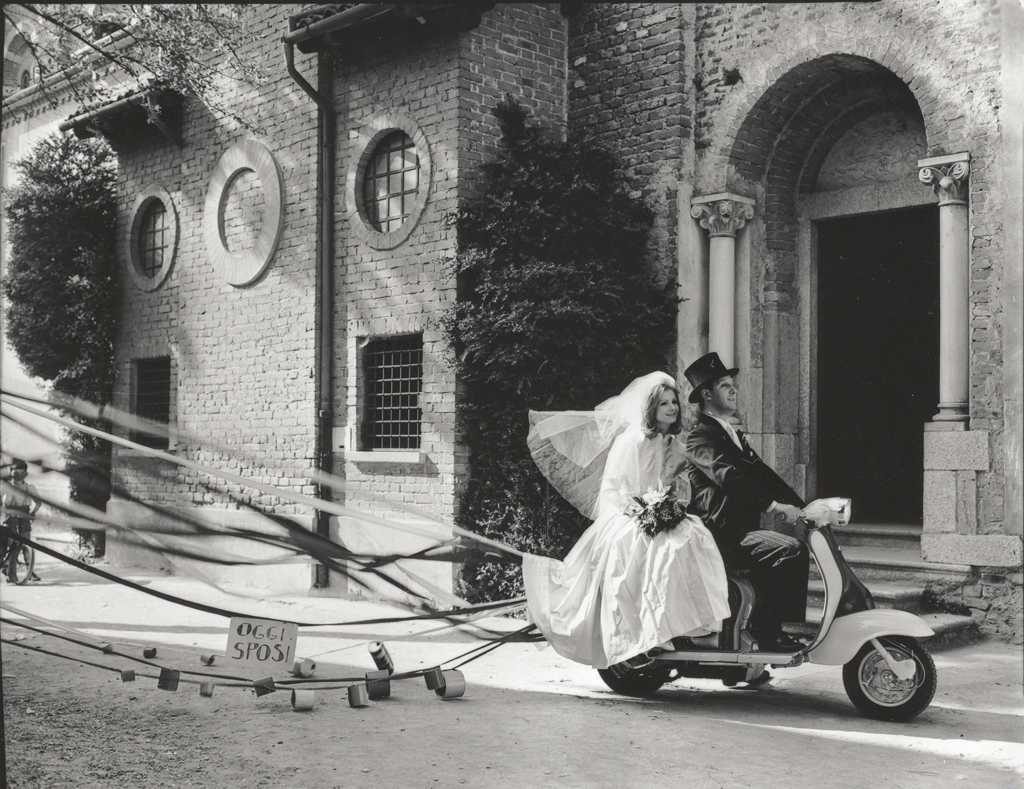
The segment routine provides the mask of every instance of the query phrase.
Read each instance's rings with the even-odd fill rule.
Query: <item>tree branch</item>
[[[138,75],[127,62],[98,46],[58,19],[40,10],[33,4],[21,4],[23,8],[59,29],[64,31],[83,43],[88,47],[125,70],[127,74],[135,79],[139,79]]]

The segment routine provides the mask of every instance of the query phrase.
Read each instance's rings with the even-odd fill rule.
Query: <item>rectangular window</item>
[[[133,413],[141,417],[165,424],[170,422],[171,380],[170,357],[165,357],[135,360],[133,403]],[[169,445],[168,438],[132,431],[130,440],[158,449],[167,449]]]
[[[364,348],[363,367],[365,378],[365,406],[362,439],[363,448],[373,450],[416,450],[420,449],[421,423],[420,395],[422,387],[422,360],[423,354],[422,335],[412,335],[371,340]]]

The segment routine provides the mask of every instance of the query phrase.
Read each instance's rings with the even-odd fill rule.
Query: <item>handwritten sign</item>
[[[278,668],[286,669],[291,667],[295,654],[297,635],[297,624],[272,620],[248,618],[231,618],[225,656],[229,662],[249,667],[262,666],[272,670]]]

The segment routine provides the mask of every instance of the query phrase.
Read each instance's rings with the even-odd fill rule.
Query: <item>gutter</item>
[[[284,35],[284,43],[298,45],[300,51],[307,52],[311,50],[307,46],[316,46],[314,40],[346,28],[368,23],[376,18],[389,16],[403,4],[375,3],[361,3],[342,12],[334,14],[311,24],[300,27]]]
[[[140,105],[147,97],[152,88],[143,88],[130,95],[114,101],[108,104],[102,104],[79,114],[70,116],[58,126],[58,130],[64,132],[77,125],[90,123],[100,117],[111,113],[115,113],[127,107]]]
[[[317,298],[318,308],[316,354],[317,383],[317,425],[315,447],[315,467],[321,473],[330,474],[332,470],[333,399],[332,394],[334,344],[333,325],[334,295],[334,222],[336,194],[335,161],[336,129],[337,123],[333,97],[334,70],[332,55],[323,53],[318,54],[317,90],[297,70],[294,63],[294,42],[283,38],[287,72],[318,106],[317,249],[318,266],[317,281]],[[330,538],[330,513],[317,509],[315,519],[315,530],[318,535]],[[323,563],[316,565],[313,587],[320,589],[330,586],[328,567]],[[330,501],[332,492],[330,486],[318,483],[317,497]]]

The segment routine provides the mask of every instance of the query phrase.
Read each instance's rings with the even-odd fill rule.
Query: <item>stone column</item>
[[[728,193],[718,193],[695,198],[691,202],[691,215],[710,235],[709,266],[709,291],[708,350],[717,352],[725,365],[729,367],[734,365],[735,355],[736,254],[735,249],[736,234],[754,215],[754,201],[748,198]]]
[[[969,380],[969,222],[967,198],[968,192],[969,153],[962,153],[919,160],[919,181],[932,187],[938,198],[940,227],[940,290],[939,393],[938,411],[933,418],[933,422],[966,422],[968,418]]]

